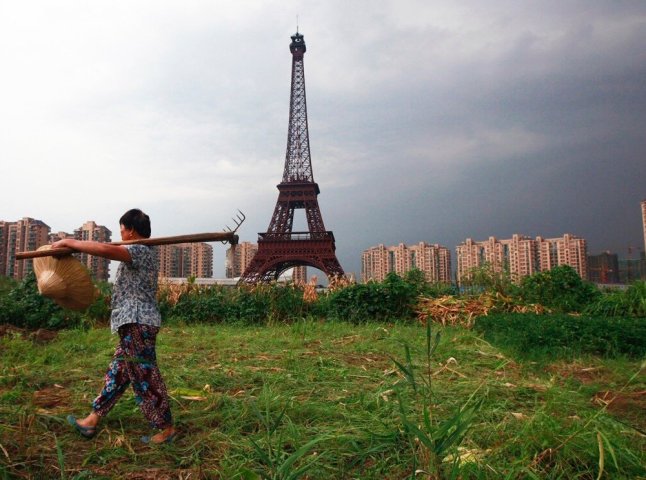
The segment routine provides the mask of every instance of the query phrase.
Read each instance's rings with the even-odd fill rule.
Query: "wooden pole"
[[[217,241],[228,242],[233,245],[238,244],[238,236],[233,232],[213,232],[209,233],[204,233],[152,238],[131,240],[116,242],[109,242],[113,245],[124,245],[139,244],[151,246],[185,243],[208,242]],[[58,248],[45,250],[18,252],[15,259],[21,260],[49,256],[60,256],[69,255],[77,251],[69,248]]]

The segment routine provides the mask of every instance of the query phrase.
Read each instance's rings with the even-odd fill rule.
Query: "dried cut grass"
[[[436,298],[420,297],[416,310],[418,319],[424,324],[430,320],[445,326],[454,326],[458,325],[471,329],[477,316],[487,316],[490,312],[499,313],[530,313],[541,314],[548,313],[547,309],[539,304],[529,304],[525,305],[517,303],[511,298],[498,293],[484,293],[476,297],[466,297],[460,298],[449,295]]]

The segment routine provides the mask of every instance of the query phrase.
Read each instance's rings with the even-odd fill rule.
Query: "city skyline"
[[[646,56],[646,6],[642,1],[490,2],[357,1],[241,2],[225,5],[195,0],[189,6],[166,2],[108,5],[65,1],[53,3],[4,3],[0,17],[0,57],[4,72],[0,82],[1,172],[0,219],[41,218],[63,231],[72,231],[81,219],[92,218],[116,233],[118,219],[128,208],[139,207],[151,215],[154,237],[222,230],[239,208],[247,215],[239,240],[254,241],[269,223],[284,162],[290,86],[288,40],[296,29],[295,15],[308,46],[306,60],[309,128],[314,178],[321,188],[319,199],[327,227],[334,232],[339,260],[346,272],[360,272],[360,251],[375,245],[426,242],[454,246],[465,239],[508,238],[514,233],[552,237],[567,232],[587,239],[590,255],[608,250],[625,257],[644,248],[638,204],[645,198]],[[214,244],[215,276],[224,277],[224,245]]]
[[[566,232],[561,237],[548,239],[540,235],[534,239],[523,234],[514,233],[508,240],[492,236],[479,240],[468,237],[452,249],[438,244],[430,244],[424,241],[409,245],[400,242],[394,245],[377,244],[361,251],[361,272],[345,272],[349,277],[365,281],[371,278],[382,281],[389,270],[401,274],[412,268],[419,268],[426,273],[429,281],[451,282],[453,278],[459,279],[473,268],[488,263],[499,269],[507,267],[515,280],[563,264],[571,265],[582,278],[590,279],[587,263],[590,258],[609,254],[628,261],[634,260],[644,262],[645,254],[639,249],[638,257],[621,257],[615,252],[590,253],[587,247],[588,241]],[[228,247],[224,254],[224,275],[217,276],[215,266],[217,261],[210,243],[185,243],[159,247],[160,277],[180,278],[190,276],[225,279],[240,277],[258,249],[258,244],[244,239],[234,248]],[[16,221],[6,221],[0,218],[0,267],[6,268],[6,272],[13,272],[14,261],[5,262],[20,251],[35,250],[44,243],[51,243],[62,238],[74,238],[99,241],[111,241],[111,232],[104,226],[98,225],[92,220],[87,221],[72,234],[62,231],[54,232],[44,220],[24,217]],[[104,274],[110,267],[111,261],[81,254],[80,259],[98,279],[108,279]],[[31,240],[13,240],[15,245],[7,251],[7,241],[12,244],[11,232],[21,232],[21,225],[32,225],[36,228],[30,236]],[[644,240],[646,245],[646,200],[640,202]],[[386,266],[387,261],[384,256],[388,251],[397,253],[397,265]],[[430,260],[437,248],[443,252],[440,259]],[[324,274],[311,266],[308,276]],[[375,266],[365,267],[368,257],[374,257]],[[304,277],[305,267],[300,267],[298,278]],[[114,280],[115,268],[110,270],[109,280]],[[23,263],[18,261],[14,266],[22,271]],[[451,267],[452,250],[456,253]],[[564,247],[556,246],[564,241]]]

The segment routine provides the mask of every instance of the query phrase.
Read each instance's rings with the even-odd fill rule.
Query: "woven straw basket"
[[[96,291],[87,269],[81,264],[79,260],[70,255],[60,257],[49,256],[34,258],[33,265],[40,294],[50,298],[63,308],[75,310],[83,310],[93,303],[96,295]],[[51,245],[44,245],[37,250],[51,250]]]

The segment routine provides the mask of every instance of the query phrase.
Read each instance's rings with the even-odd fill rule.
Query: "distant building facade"
[[[33,271],[33,260],[16,260],[16,253],[24,251],[36,250],[40,247],[47,244],[50,231],[50,227],[42,221],[27,217],[23,217],[22,219],[15,222],[0,221],[0,275],[11,277],[17,280],[22,280],[29,272]]]
[[[570,234],[564,234],[563,237],[547,239],[539,236],[534,239],[518,234],[514,234],[511,239],[500,240],[492,237],[485,241],[474,241],[469,238],[456,247],[457,267],[457,275],[458,283],[468,277],[473,268],[481,267],[487,264],[496,272],[508,271],[512,280],[517,283],[524,277],[540,271],[546,271],[560,265],[568,265],[575,269],[582,278],[587,279],[587,244],[585,240]]]
[[[546,239],[539,236],[536,239],[539,251],[539,269],[542,271],[547,271],[557,266],[564,265],[569,265],[578,273],[581,278],[587,279],[587,243],[585,239],[569,234],[564,234],[563,237]]]
[[[457,275],[458,281],[465,278],[474,268],[480,267],[486,264],[490,265],[494,272],[508,271],[512,280],[518,282],[524,277],[536,273],[540,268],[540,264],[537,249],[537,240],[523,235],[514,234],[511,239],[500,240],[490,236],[488,240],[479,242],[468,238],[461,244],[456,247],[457,267]]]
[[[588,256],[588,280],[598,284],[614,284],[619,283],[619,264],[618,255],[608,252],[604,252],[598,255],[592,255]]]
[[[643,227],[644,243],[644,250],[642,251],[646,252],[646,199],[641,202],[641,210]]]
[[[111,241],[111,232],[107,227],[98,225],[93,221],[87,221],[79,228],[74,231],[73,237],[78,240],[102,242],[103,243]],[[86,266],[96,281],[108,281],[109,277],[109,272],[110,260],[102,257],[90,255],[83,253],[75,254],[82,264]]]
[[[307,271],[307,266],[302,266],[297,266],[292,269],[292,282],[295,284],[308,284]]]
[[[204,278],[211,278],[213,275],[213,247],[206,243],[182,243],[184,244],[166,245],[161,245],[154,248],[156,252],[159,264],[159,276],[166,278],[185,278],[189,277]]]
[[[371,280],[378,281],[383,281],[389,273],[394,272],[401,276],[415,268],[423,271],[428,282],[435,283],[439,282],[446,283],[451,283],[451,267],[450,250],[437,244],[429,244],[425,242],[421,242],[412,246],[408,246],[402,243],[396,246],[385,246],[381,244],[363,251],[361,271],[362,281],[366,282]]]
[[[225,265],[225,278],[237,278],[241,276],[257,252],[258,250],[258,244],[245,241],[237,245],[233,245],[228,248],[226,252]]]

